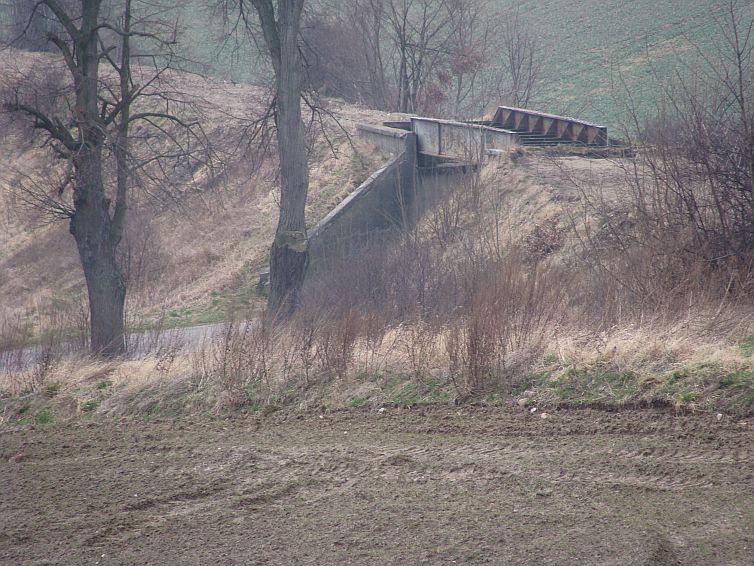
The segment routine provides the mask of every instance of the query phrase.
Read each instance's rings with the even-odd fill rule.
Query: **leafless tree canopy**
[[[517,5],[502,10],[489,0],[357,0],[348,4],[346,10],[334,15],[330,11],[309,14],[302,31],[307,49],[306,56],[312,83],[326,94],[388,110],[460,117],[478,114],[491,104],[504,103],[527,107],[537,93],[544,63],[542,43],[532,31]]]
[[[111,356],[123,352],[123,307],[126,291],[123,267],[119,261],[119,249],[134,186],[155,192],[168,185],[167,180],[204,162],[208,145],[196,120],[180,110],[192,106],[187,97],[171,83],[172,49],[176,42],[175,24],[166,16],[169,6],[154,2],[130,0],[104,5],[102,0],[59,1],[39,0],[33,4],[24,33],[44,26],[46,46],[57,55],[51,60],[37,60],[33,69],[20,67],[4,81],[2,100],[4,110],[27,118],[40,135],[42,143],[63,163],[62,174],[55,186],[35,184],[20,187],[28,201],[41,207],[54,216],[67,218],[78,248],[88,288],[93,352]]]
[[[657,117],[645,130],[648,140],[656,150],[648,153],[647,158],[660,199],[652,202],[646,200],[646,190],[639,193],[640,208],[677,233],[688,234],[695,250],[711,261],[729,257],[744,258],[754,250],[754,195],[752,183],[754,179],[754,18],[743,18],[736,2],[730,2],[716,22],[719,41],[711,53],[697,49],[696,55],[703,61],[703,65],[696,65],[687,73],[680,73],[667,88],[664,102]]]
[[[49,51],[52,46],[48,41],[47,37],[49,33],[60,34],[62,30],[58,20],[46,5],[30,0],[7,0],[5,7],[6,21],[6,27],[3,40],[19,48],[34,51]],[[73,14],[81,8],[77,6],[76,0],[62,0],[58,3],[65,8],[67,12]]]

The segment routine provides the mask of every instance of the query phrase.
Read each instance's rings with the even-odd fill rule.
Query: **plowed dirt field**
[[[660,411],[561,411],[542,419],[536,413],[470,408],[434,408],[313,414],[279,413],[266,417],[149,421],[109,421],[0,429],[0,562],[6,564],[682,564],[754,564],[754,419],[717,419],[714,415],[680,416]]]

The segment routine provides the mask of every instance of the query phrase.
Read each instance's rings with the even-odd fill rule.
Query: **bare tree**
[[[366,75],[362,50],[345,48],[344,46],[358,45],[362,40],[360,30],[347,24],[338,13],[331,17],[320,14],[305,14],[305,20],[302,25],[302,47],[307,65],[307,89],[315,90],[326,97],[337,97],[352,101],[362,101],[367,86],[365,80]]]
[[[87,286],[90,312],[92,352],[109,358],[124,352],[124,308],[126,285],[118,254],[129,204],[129,188],[139,182],[139,176],[155,179],[154,169],[160,170],[165,159],[190,160],[192,141],[204,142],[194,123],[186,123],[169,111],[177,104],[174,96],[160,90],[160,81],[170,65],[169,48],[175,41],[174,30],[164,35],[169,27],[160,26],[155,18],[164,8],[151,2],[142,6],[147,11],[137,20],[132,7],[139,0],[124,0],[108,7],[111,14],[104,13],[103,0],[82,0],[74,7],[55,0],[38,0],[31,11],[30,22],[48,12],[53,16],[59,32],[47,32],[47,40],[60,52],[71,87],[57,90],[45,98],[22,76],[4,97],[3,108],[28,117],[44,137],[44,144],[67,165],[61,183],[50,191],[30,192],[29,197],[58,216],[69,219],[70,231],[76,242]],[[173,142],[173,149],[165,152],[134,152],[130,145],[131,127],[138,122]],[[142,42],[144,52],[136,57],[150,61],[153,67],[141,66],[137,83],[133,76],[133,41]],[[112,156],[115,163],[115,186],[111,187],[108,176],[108,159]],[[176,126],[186,133],[182,140],[169,130]]]
[[[34,2],[26,0],[8,0],[5,9],[6,28],[4,32],[4,40],[9,43],[13,43],[17,47],[34,51],[43,51],[49,49],[49,44],[46,39],[47,33],[52,30],[54,19],[43,6],[36,7]],[[38,17],[31,18],[34,9],[38,10]]]
[[[366,70],[365,93],[372,100],[372,106],[382,109],[389,109],[389,88],[386,78],[386,68],[384,63],[382,46],[383,36],[384,7],[382,0],[356,0],[348,13],[346,22],[352,27],[358,30],[362,40],[359,44],[354,45],[355,50],[361,50],[363,54],[364,68]]]
[[[305,219],[305,207],[309,183],[308,158],[301,108],[301,96],[304,83],[304,69],[299,48],[299,32],[304,0],[277,0],[277,15],[270,0],[252,0],[257,12],[275,74],[276,84],[277,133],[281,170],[281,203],[278,223],[270,257],[270,282],[269,307],[274,312],[288,313],[297,306],[309,259]]]
[[[238,15],[236,21],[243,23],[255,43],[260,30],[263,44],[273,70],[275,79],[274,96],[271,108],[274,113],[278,145],[277,149],[280,163],[281,193],[278,224],[270,255],[270,288],[268,298],[268,309],[277,315],[288,316],[296,308],[308,265],[309,249],[305,220],[305,207],[309,183],[308,156],[305,126],[302,117],[302,93],[305,87],[306,75],[301,43],[301,27],[305,0],[230,0],[225,3],[226,11],[230,6]]]
[[[355,0],[347,4],[347,10],[334,14],[321,10],[304,30],[311,75],[315,78],[312,84],[331,94],[386,110],[467,117],[483,112],[492,101],[527,107],[539,89],[544,63],[542,44],[527,23],[518,4],[499,10],[491,0]]]
[[[327,27],[329,34],[313,33],[307,27],[303,30],[309,52],[314,54],[315,64],[310,70],[315,75],[323,72],[329,74],[338,85],[334,90],[339,93],[352,94],[351,100],[366,103],[374,107],[405,112],[414,112],[425,106],[426,100],[434,100],[439,89],[436,84],[438,77],[437,73],[448,58],[449,25],[453,8],[458,0],[357,0],[349,3],[341,16],[321,11],[316,15],[315,28]]]
[[[658,228],[664,225],[677,233],[693,234],[695,251],[715,263],[728,257],[747,258],[754,249],[754,19],[746,15],[740,3],[730,0],[715,18],[717,30],[715,45],[706,49],[696,46],[697,61],[688,65],[688,73],[680,74],[666,88],[666,105],[655,122],[653,141],[655,151],[646,154],[655,190],[637,190],[638,210]],[[647,189],[638,179],[637,188]]]
[[[448,32],[451,4],[443,0],[388,0],[385,8],[386,20],[394,50],[393,61],[393,70],[397,87],[395,109],[401,112],[410,112],[417,111],[420,98],[426,91],[433,72],[438,62],[447,52]]]
[[[324,4],[317,10],[307,12],[301,29],[307,65],[308,87],[316,89],[326,96],[336,96],[352,102],[362,103],[372,107],[387,110],[394,106],[394,90],[389,76],[390,70],[385,61],[391,51],[386,36],[386,2],[382,0],[355,0],[344,5],[334,4]]]
[[[541,46],[539,41],[522,15],[520,6],[516,4],[502,14],[501,23],[497,31],[501,44],[501,65],[498,72],[498,92],[504,97],[506,102],[516,107],[527,108],[537,92],[542,74],[544,60]]]
[[[445,56],[437,66],[445,76],[440,81],[444,88],[443,111],[457,117],[466,117],[482,113],[492,104],[504,103],[519,107],[528,107],[539,91],[544,70],[544,46],[523,15],[521,5],[516,2],[502,9],[489,0],[447,0],[449,20],[446,25],[449,38],[445,43]]]
[[[452,0],[454,6],[451,11],[448,68],[449,80],[447,112],[457,118],[478,114],[488,103],[491,95],[484,87],[483,74],[491,72],[496,46],[494,39],[496,35],[498,21],[488,0]]]

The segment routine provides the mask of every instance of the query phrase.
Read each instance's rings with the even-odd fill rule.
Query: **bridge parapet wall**
[[[399,155],[412,149],[409,144],[415,144],[415,137],[412,132],[401,129],[376,125],[366,124],[358,124],[356,128],[359,138],[364,140],[393,156]]]
[[[483,161],[488,151],[492,149],[497,150],[507,149],[516,143],[517,137],[515,133],[483,125],[470,123],[418,117],[412,117],[412,130],[417,134],[418,151],[424,155],[441,156],[477,163]]]
[[[314,264],[325,264],[329,257],[341,257],[357,250],[370,242],[383,240],[398,229],[412,224],[415,220],[416,160],[416,135],[412,132],[379,126],[358,124],[357,129],[359,137],[391,155],[390,160],[366,180],[309,231],[310,256]]]

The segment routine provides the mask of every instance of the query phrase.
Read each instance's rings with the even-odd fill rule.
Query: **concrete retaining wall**
[[[402,227],[412,225],[415,219],[416,157],[416,135],[410,132],[378,126],[358,125],[359,137],[392,155],[390,161],[367,179],[313,228],[309,232],[310,257],[313,269],[332,255],[341,256],[356,251],[368,243],[383,240]]]
[[[420,173],[417,167],[417,134],[409,131],[381,126],[357,125],[358,137],[393,156],[390,160],[349,195],[312,229],[308,231],[310,258],[310,274],[316,274],[319,269],[328,269],[329,258],[338,258],[357,252],[367,244],[380,243],[392,237],[400,230],[414,226],[420,216],[461,184],[461,176],[470,170],[463,164],[437,166],[430,172]],[[268,284],[269,270],[260,274],[259,291],[264,292]],[[437,126],[428,122],[427,129]],[[458,143],[466,143],[460,136]]]

